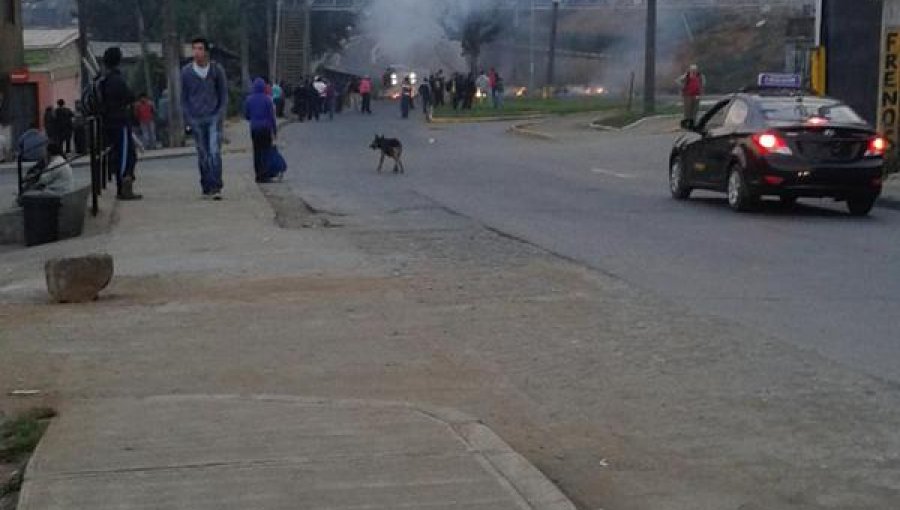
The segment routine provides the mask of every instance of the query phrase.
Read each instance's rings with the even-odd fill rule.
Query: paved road
[[[897,312],[900,301],[900,212],[878,208],[870,219],[851,219],[839,204],[808,202],[788,212],[773,203],[756,214],[732,214],[721,196],[700,194],[690,203],[677,203],[667,196],[665,167],[674,133],[650,128],[627,134],[576,132],[558,142],[525,139],[506,133],[507,124],[427,126],[418,118],[403,122],[384,104],[373,118],[344,115],[332,123],[290,125],[281,135],[289,160],[309,163],[293,165],[290,178],[297,189],[329,209],[353,215],[379,216],[389,211],[433,201],[503,232],[525,240],[702,312],[729,320],[734,328],[750,328],[805,348],[811,348],[858,371],[900,382],[900,319]],[[400,137],[406,145],[408,176],[376,175],[377,155],[367,148],[374,132]]]

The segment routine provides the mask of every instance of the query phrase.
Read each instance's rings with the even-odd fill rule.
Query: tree
[[[473,8],[469,9],[449,7],[444,16],[444,28],[450,38],[459,41],[462,47],[462,56],[466,58],[469,63],[470,69],[473,74],[478,72],[479,62],[482,50],[484,46],[496,40],[503,32],[505,28],[505,19],[501,14],[499,7],[495,6],[486,8]]]

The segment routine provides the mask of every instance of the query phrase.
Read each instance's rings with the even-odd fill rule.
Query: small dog
[[[394,173],[405,173],[405,169],[402,162],[403,145],[398,139],[386,138],[382,135],[376,135],[375,139],[369,147],[373,150],[381,151],[381,159],[377,171],[381,173],[386,157],[393,159],[395,163],[394,168]]]

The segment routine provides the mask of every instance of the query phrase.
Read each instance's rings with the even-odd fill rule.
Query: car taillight
[[[752,138],[756,146],[762,154],[771,154],[792,155],[793,153],[781,137],[774,133],[761,133],[753,136]]]
[[[816,117],[811,117],[807,120],[807,124],[815,126],[821,126],[829,123],[829,122],[828,118],[815,116]]]
[[[886,139],[882,137],[876,137],[870,140],[868,148],[865,154],[866,157],[879,157],[884,156],[888,146],[888,143]]]

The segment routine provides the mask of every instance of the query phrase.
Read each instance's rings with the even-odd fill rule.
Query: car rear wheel
[[[675,157],[670,164],[670,190],[673,197],[678,200],[685,200],[689,198],[692,192],[692,189],[686,185],[686,180],[682,164],[680,158]]]
[[[751,210],[758,200],[758,197],[753,196],[746,184],[741,167],[737,164],[733,164],[730,169],[729,173],[727,190],[729,207],[738,212],[745,212]]]
[[[854,197],[848,199],[847,206],[851,215],[861,217],[869,215],[877,200],[877,196],[873,196]]]

